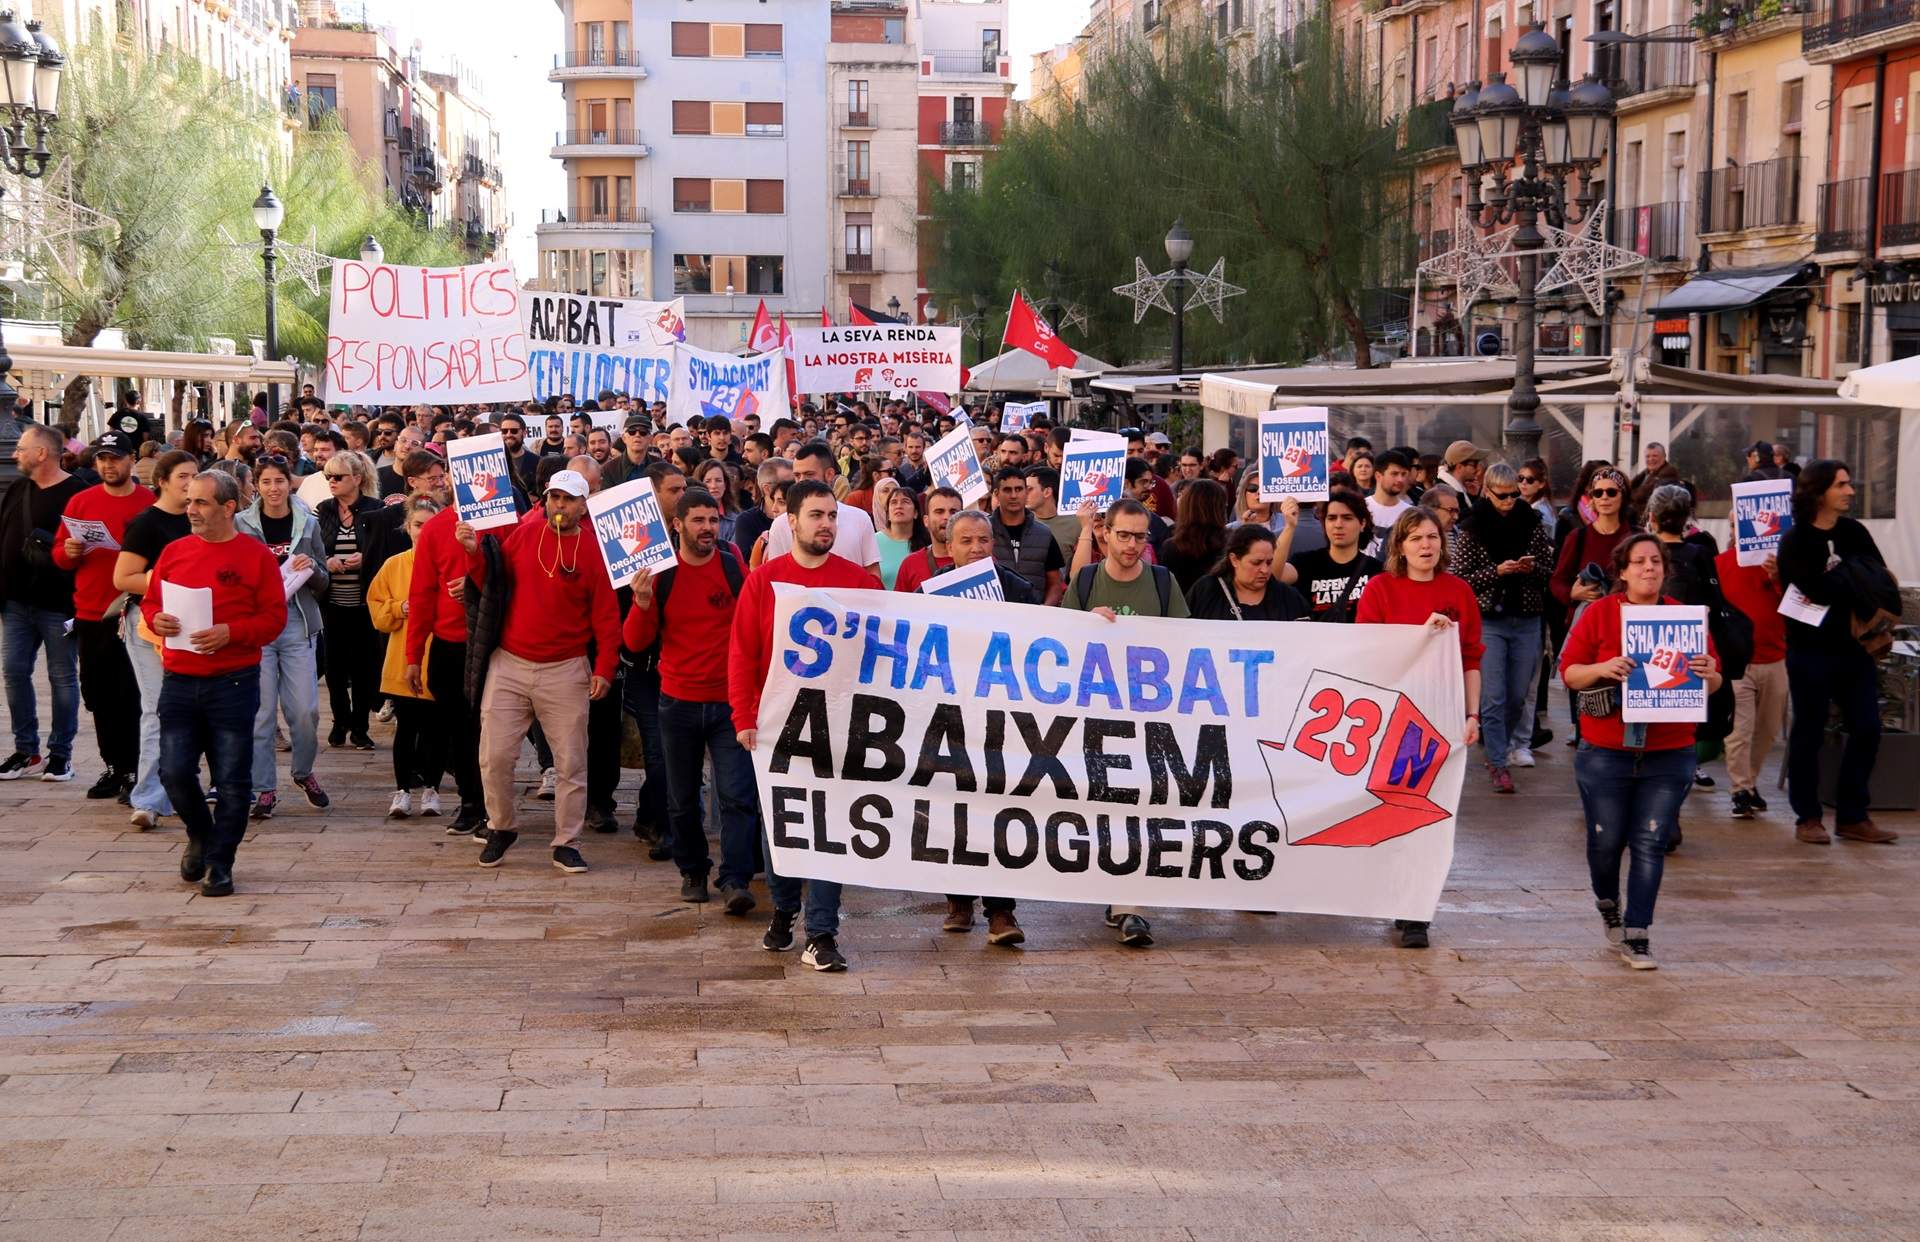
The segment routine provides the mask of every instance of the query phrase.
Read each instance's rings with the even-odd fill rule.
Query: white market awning
[[[270,383],[293,384],[298,378],[294,363],[261,361],[248,354],[229,355],[87,347],[9,342],[7,348],[17,371],[120,378],[217,382],[258,385]]]
[[[1843,378],[1838,390],[1841,397],[1874,405],[1903,409],[1920,409],[1920,356],[1913,356],[1874,366],[1856,369]]]

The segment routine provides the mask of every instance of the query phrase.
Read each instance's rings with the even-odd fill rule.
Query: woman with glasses
[[[1177,479],[1184,481],[1196,480],[1202,477],[1205,461],[1202,450],[1198,445],[1184,449],[1177,460],[1175,473]]]
[[[379,696],[379,670],[383,652],[366,605],[361,522],[384,508],[372,494],[378,486],[371,462],[360,452],[346,451],[330,457],[323,471],[331,496],[316,515],[329,585],[322,609],[330,706],[333,721],[328,740],[331,747],[350,743],[356,750],[371,751],[375,747],[367,732],[369,715]]]
[[[1515,793],[1511,767],[1533,768],[1531,711],[1534,674],[1540,654],[1543,613],[1552,563],[1551,541],[1539,512],[1523,501],[1517,470],[1505,462],[1494,462],[1484,472],[1482,493],[1459,523],[1454,544],[1455,572],[1471,587],[1479,603],[1484,651],[1481,702],[1485,756],[1494,793]]]
[[[317,754],[318,698],[317,650],[322,628],[321,601],[327,598],[329,582],[318,524],[310,510],[293,496],[292,466],[284,455],[263,455],[256,460],[258,500],[236,515],[235,528],[265,544],[286,573],[309,575],[288,600],[288,619],[279,637],[261,649],[259,708],[254,722],[253,785],[253,820],[270,819],[277,807],[276,722],[283,715],[289,731],[291,778],[313,808],[325,809],[331,801],[312,773]]]
[[[164,674],[158,639],[144,626],[139,605],[143,596],[154,587],[149,572],[167,545],[191,534],[187,510],[187,489],[200,470],[196,455],[183,449],[160,454],[154,467],[157,500],[127,523],[113,571],[113,588],[130,596],[122,631],[141,697],[140,751],[138,781],[130,796],[132,825],[144,831],[152,829],[160,818],[175,813],[160,780],[158,768],[160,745],[158,705]]]
[[[1551,582],[1552,595],[1570,610],[1604,597],[1614,582],[1613,553],[1633,531],[1624,517],[1627,491],[1627,476],[1610,465],[1594,471],[1583,499],[1592,517],[1578,523],[1562,546]]]
[[[1664,867],[1667,839],[1677,827],[1679,809],[1690,789],[1695,769],[1695,725],[1689,722],[1623,723],[1619,689],[1637,663],[1623,652],[1621,607],[1679,603],[1661,592],[1668,568],[1663,544],[1654,534],[1628,534],[1619,541],[1609,561],[1618,587],[1583,609],[1562,650],[1560,672],[1568,688],[1585,700],[1578,717],[1580,736],[1574,767],[1588,828],[1585,838],[1592,887],[1608,941],[1617,945],[1620,958],[1634,970],[1656,969],[1648,938]],[[1691,670],[1703,679],[1709,694],[1719,689],[1722,680],[1710,637],[1708,653],[1691,657]],[[1619,903],[1622,855],[1631,852],[1624,914]]]
[[[1539,512],[1549,532],[1553,531],[1556,515],[1552,504],[1546,463],[1543,459],[1536,457],[1523,462],[1518,469],[1517,476],[1522,501]]]

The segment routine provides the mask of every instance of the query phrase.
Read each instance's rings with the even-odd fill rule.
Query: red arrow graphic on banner
[[[1450,753],[1450,744],[1404,694],[1388,691],[1380,693],[1395,704],[1381,727],[1381,702],[1357,695],[1350,699],[1329,685],[1312,697],[1307,715],[1294,739],[1294,752],[1310,760],[1329,764],[1339,776],[1355,776],[1366,770],[1364,788],[1378,799],[1378,804],[1296,840],[1289,831],[1288,844],[1345,847],[1371,847],[1448,818],[1448,812],[1430,798],[1431,789]],[[1276,803],[1280,803],[1281,774],[1274,767],[1274,757],[1285,750],[1285,743],[1261,740],[1262,758],[1266,760]],[[1377,736],[1379,744],[1367,765],[1367,754]]]

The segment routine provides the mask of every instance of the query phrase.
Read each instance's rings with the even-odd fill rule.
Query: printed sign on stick
[[[1274,502],[1291,497],[1300,502],[1324,501],[1329,494],[1328,410],[1324,407],[1295,407],[1261,413],[1258,448],[1262,502]]]
[[[986,495],[989,489],[988,480],[969,436],[970,427],[958,426],[934,444],[925,454],[933,485],[953,488],[961,493],[964,503],[971,505]]]
[[[642,476],[596,494],[588,499],[588,512],[593,534],[605,561],[612,587],[617,590],[644,575],[656,575],[677,562],[677,556],[651,480]]]
[[[518,518],[503,436],[496,432],[447,442],[448,468],[460,520],[479,530],[514,525]]]
[[[1781,540],[1792,525],[1792,478],[1733,483],[1732,488],[1733,509],[1732,522],[1737,561],[1740,566],[1763,565],[1769,556],[1777,553]]]
[[[1083,500],[1090,497],[1096,500],[1097,511],[1103,513],[1122,496],[1125,476],[1126,438],[1118,434],[1074,428],[1063,455],[1057,505],[1060,513],[1078,514]]]
[[[1643,606],[1622,606],[1622,653],[1637,662],[1622,688],[1622,719],[1627,723],[1706,720],[1708,696],[1704,680],[1689,667],[1692,656],[1708,653],[1706,607],[1671,605]]]

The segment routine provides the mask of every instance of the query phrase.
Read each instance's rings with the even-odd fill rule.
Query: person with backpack
[[[1091,613],[1112,622],[1135,616],[1188,619],[1188,605],[1169,569],[1146,561],[1151,516],[1144,504],[1128,497],[1115,501],[1107,512],[1107,554],[1103,560],[1079,569],[1061,604],[1068,609]],[[1107,925],[1118,931],[1120,944],[1138,949],[1152,946],[1153,939],[1144,908],[1126,906],[1108,906],[1105,915]],[[1082,545],[1091,544],[1093,507],[1090,501],[1082,507]]]
[[[748,572],[733,543],[719,538],[720,512],[717,500],[704,489],[688,488],[677,501],[678,563],[655,576],[642,576],[633,582],[633,603],[624,623],[623,638],[629,652],[646,651],[658,637],[659,717],[674,860],[682,875],[681,900],[691,903],[707,903],[712,860],[701,817],[702,766],[710,756],[720,813],[719,893],[729,915],[744,916],[757,904],[748,888],[758,865],[757,795],[751,759],[735,737],[727,694],[729,644],[734,612]]]

